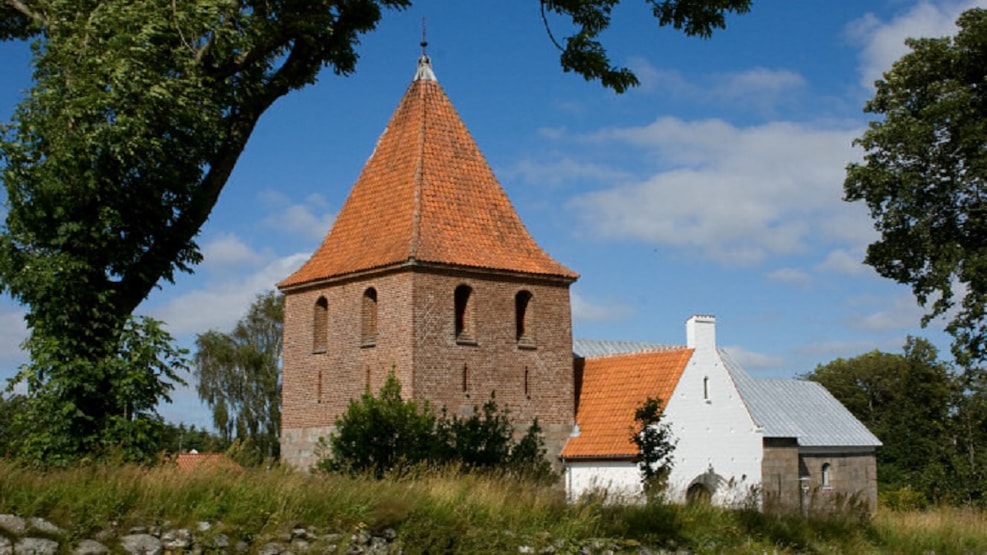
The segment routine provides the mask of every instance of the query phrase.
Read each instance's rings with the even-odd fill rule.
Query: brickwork
[[[468,414],[495,394],[498,405],[508,408],[517,427],[523,431],[535,417],[540,421],[552,457],[560,451],[573,425],[573,382],[570,303],[567,280],[525,279],[475,271],[440,271],[415,269],[358,278],[286,293],[283,396],[282,453],[286,463],[305,468],[314,462],[315,441],[329,433],[336,418],[344,412],[350,400],[369,390],[376,393],[392,368],[401,382],[405,397],[429,401],[437,408],[445,407],[453,414]],[[472,288],[473,336],[469,342],[457,341],[455,330],[455,289],[462,284]],[[328,302],[328,336],[326,352],[313,352],[314,312],[320,297]],[[517,292],[530,292],[527,341],[518,343],[515,313]],[[370,346],[364,339],[366,314],[365,291],[372,286],[377,296],[376,341]],[[463,368],[469,374],[464,391]]]

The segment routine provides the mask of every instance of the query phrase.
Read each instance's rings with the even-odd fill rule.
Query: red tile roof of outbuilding
[[[560,456],[565,459],[610,458],[631,458],[637,455],[637,447],[631,440],[635,411],[649,397],[660,399],[664,407],[670,399],[694,350],[683,347],[665,350],[585,359],[581,390],[576,418],[580,435],[569,438]]]
[[[579,276],[549,257],[531,237],[455,109],[431,73],[427,57],[422,56],[419,71],[398,106],[323,243],[300,269],[279,284],[282,289],[303,285],[333,277],[403,264],[421,262],[541,275],[573,280]]]

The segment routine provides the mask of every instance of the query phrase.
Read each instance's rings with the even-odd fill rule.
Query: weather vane
[[[423,56],[427,55],[426,50],[428,44],[426,38],[426,23],[424,15],[422,21],[422,39],[420,45],[422,49],[422,54]]]

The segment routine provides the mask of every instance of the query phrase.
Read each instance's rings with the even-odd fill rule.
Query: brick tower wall
[[[499,407],[508,409],[518,432],[523,433],[536,416],[544,434],[549,456],[554,462],[574,424],[574,398],[571,314],[568,284],[548,281],[540,282],[487,274],[423,273],[416,274],[414,290],[415,320],[415,367],[413,392],[416,399],[427,399],[438,408],[444,407],[452,414],[467,415],[494,395]],[[455,290],[460,284],[472,288],[473,342],[457,340],[455,325]],[[526,321],[526,341],[518,342],[515,314],[515,297],[522,290],[531,294]]]
[[[368,390],[376,394],[393,368],[402,385],[411,383],[412,342],[412,282],[408,274],[388,274],[362,280],[337,283],[298,292],[288,292],[285,297],[281,454],[285,462],[299,468],[310,468],[319,458],[316,448],[320,436],[328,439],[336,418],[345,412],[350,399],[356,398]],[[377,337],[375,346],[364,345],[362,321],[364,291],[371,287],[377,291]],[[325,297],[328,302],[328,339],[324,352],[313,352],[314,311],[318,297]]]
[[[495,394],[498,406],[507,407],[519,432],[523,432],[536,416],[543,430],[550,459],[555,460],[571,430],[574,420],[571,318],[568,285],[547,281],[539,283],[514,278],[455,272],[402,271],[286,293],[285,304],[281,451],[284,462],[300,468],[309,468],[318,461],[317,445],[320,437],[329,438],[335,419],[345,411],[349,401],[368,390],[376,394],[393,368],[401,384],[404,397],[430,401],[436,409],[446,408],[451,414],[468,414]],[[455,319],[455,288],[461,284],[471,287],[472,342],[457,341]],[[373,345],[366,344],[363,329],[363,293],[372,286],[377,294],[377,337]],[[318,298],[325,297],[328,307],[328,340],[324,351],[313,352],[314,313]],[[528,341],[517,342],[514,297],[521,290],[531,293],[527,319]],[[463,366],[468,372],[465,392],[463,386]]]

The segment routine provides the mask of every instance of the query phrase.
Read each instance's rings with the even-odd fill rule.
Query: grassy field
[[[371,531],[394,527],[406,553],[432,552],[465,553],[516,552],[520,544],[538,548],[553,544],[563,553],[592,538],[616,538],[629,548],[637,544],[702,553],[987,553],[987,526],[984,513],[950,508],[924,512],[880,512],[872,519],[847,516],[808,519],[767,515],[752,510],[664,505],[642,506],[614,506],[592,501],[566,505],[560,491],[486,477],[433,473],[386,481],[300,473],[285,470],[228,472],[181,472],[175,469],[95,466],[41,472],[0,461],[0,513],[45,517],[70,531],[72,538],[90,537],[113,523],[117,529],[168,522],[172,526],[191,526],[200,521],[212,521],[214,529],[235,538],[250,539],[254,545],[300,524],[337,532]]]

